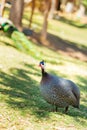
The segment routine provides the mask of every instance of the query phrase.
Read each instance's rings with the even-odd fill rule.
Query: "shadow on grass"
[[[40,94],[38,85],[39,86],[38,82],[31,78],[31,75],[38,75],[39,77],[40,73],[39,75],[37,71],[33,66],[34,65],[26,65],[28,64],[24,65],[27,66],[29,70],[29,71],[21,69],[15,68],[13,68],[9,70],[11,74],[7,74],[7,73],[1,71],[0,73],[0,77],[1,79],[0,84],[5,86],[4,88],[2,87],[0,88],[0,92],[4,95],[8,95],[9,97],[6,101],[12,108],[21,110],[25,110],[29,111],[28,110],[32,112],[32,114],[36,115],[38,118],[43,117],[49,117],[49,113],[50,107],[52,105],[47,104],[43,99]],[[34,73],[32,73],[32,70],[34,70]]]
[[[70,20],[63,17],[60,17],[59,21],[60,21],[73,26],[79,28],[85,28],[86,29],[87,28],[87,24],[83,24],[78,21],[80,20],[76,21]]]
[[[49,42],[49,45],[46,46],[54,51],[60,51],[64,53],[65,54],[66,53],[68,55],[77,59],[79,59],[83,61],[87,61],[87,57],[86,59],[87,55],[87,47],[83,45],[78,45],[77,43],[69,42],[71,41],[66,41],[60,38],[59,37],[52,34],[48,33],[48,37],[47,38]],[[83,57],[80,56],[79,53],[82,53]],[[78,55],[74,54],[74,52],[79,54]]]
[[[65,59],[65,55],[67,55],[76,59],[80,59],[82,61],[87,61],[87,47],[84,45],[79,45],[76,43],[65,40],[64,40],[61,38],[53,34],[49,33],[47,35],[47,41],[43,41],[42,39],[42,41],[39,39],[40,35],[40,33],[35,33],[34,39],[35,38],[37,42],[37,46],[42,47],[44,46],[45,47],[49,49],[54,52],[55,52],[60,55],[60,53],[61,51],[64,56]],[[47,55],[45,56],[50,57],[50,53],[48,54],[44,53],[44,55]],[[53,65],[53,62],[55,63],[54,64],[58,63],[59,62],[55,62],[56,60],[55,61],[52,62],[51,60],[50,64],[51,62]],[[58,57],[56,56],[54,57],[55,56],[51,56],[53,57],[57,59]],[[49,62],[49,60],[47,61]],[[62,62],[61,63],[62,65]]]
[[[0,32],[0,36],[1,34],[0,38],[0,42],[4,44],[2,45],[10,46],[16,48],[14,45],[13,41],[11,39],[5,32],[1,31]]]
[[[34,79],[30,77],[37,75],[36,76],[40,77],[42,75],[37,71],[39,70],[35,68],[33,64],[23,64],[25,68],[26,69],[12,68],[8,71],[10,72],[9,74],[1,71],[0,73],[0,77],[1,79],[0,83],[2,86],[1,88],[0,86],[0,91],[3,95],[7,95],[8,98],[5,99],[5,102],[7,102],[11,108],[16,109],[22,111],[26,113],[30,112],[35,116],[40,119],[41,118],[49,118],[50,110],[52,110],[52,105],[48,104],[42,97],[40,94],[39,87],[39,83]],[[83,119],[86,119],[87,117],[87,108],[85,104],[87,102],[86,98],[84,101],[84,104],[81,104],[81,106],[80,110],[79,110],[72,108],[71,107],[67,114],[70,116],[71,116],[78,122],[80,122],[79,117]],[[87,86],[86,88],[87,83],[86,79],[82,78],[83,77],[78,77],[80,83],[77,85],[79,85],[82,92],[85,93],[83,92],[87,91]],[[58,114],[61,114],[61,110],[60,108]],[[81,82],[84,82],[84,86],[81,85]]]
[[[87,54],[87,47],[85,45],[81,45],[67,40],[63,40],[63,39],[53,34],[49,33],[47,35],[47,41],[43,41],[42,39],[42,41],[39,39],[40,35],[40,33],[35,33],[34,39],[35,38],[37,42],[37,45],[42,47],[43,46],[44,46],[52,50],[52,51],[56,51],[58,54],[58,50],[59,52],[63,52],[65,55],[65,53],[70,56],[78,59],[81,57],[75,55],[74,52],[80,54],[78,53],[82,53],[86,58]],[[50,57],[50,54],[49,55]]]
[[[80,46],[76,44],[78,43],[75,43],[68,41],[62,39],[57,36],[56,36],[52,34],[48,33],[48,37],[47,38],[50,43],[49,43],[51,48],[55,49],[56,50],[60,50],[66,52],[68,52],[70,49],[78,52],[79,51],[86,55],[87,53],[87,48],[85,46],[81,46],[80,44]]]

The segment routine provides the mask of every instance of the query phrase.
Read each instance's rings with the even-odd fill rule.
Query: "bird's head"
[[[42,70],[43,69],[45,68],[45,63],[43,59],[39,64],[39,68],[40,66]]]

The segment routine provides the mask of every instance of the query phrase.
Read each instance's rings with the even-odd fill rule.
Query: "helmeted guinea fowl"
[[[40,68],[41,66],[42,74],[42,78],[40,84],[40,90],[42,95],[47,102],[56,106],[56,110],[57,112],[57,107],[60,107],[65,108],[65,112],[67,112],[70,105],[76,108],[79,108],[80,98],[80,91],[79,89],[74,82],[71,81],[57,76],[50,74],[46,72],[44,67],[45,65],[44,61],[41,61],[39,64]]]

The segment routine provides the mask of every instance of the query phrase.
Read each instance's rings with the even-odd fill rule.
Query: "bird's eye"
[[[44,65],[44,62],[40,62],[41,65]]]

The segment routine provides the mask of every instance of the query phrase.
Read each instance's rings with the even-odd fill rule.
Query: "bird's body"
[[[46,72],[45,72],[43,68],[42,69],[42,77],[40,85],[40,90],[42,95],[47,102],[56,106],[57,107],[63,107],[68,108],[69,106],[70,105],[74,107],[79,108],[80,94],[80,93],[79,89],[75,83],[69,80],[53,75]]]

